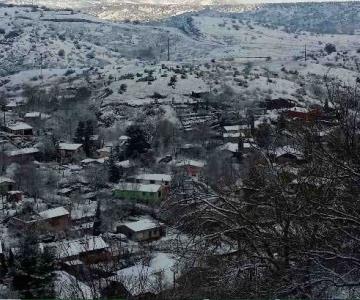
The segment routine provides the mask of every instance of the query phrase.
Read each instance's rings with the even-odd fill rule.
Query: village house
[[[13,190],[15,183],[15,181],[9,178],[0,176],[0,194],[6,194],[8,192]]]
[[[196,157],[200,156],[203,151],[203,146],[199,144],[194,144],[189,143],[182,145],[178,150],[178,154],[181,155],[189,157]]]
[[[34,124],[40,121],[45,120],[51,117],[50,116],[50,115],[44,113],[38,112],[29,112],[24,115],[24,118],[27,123],[28,122],[33,125]]]
[[[30,230],[32,231],[37,230],[41,220],[41,218],[38,214],[32,213],[27,213],[19,215],[18,215],[11,217],[8,224],[10,229],[18,233],[22,234]]]
[[[12,134],[22,136],[32,136],[33,134],[33,130],[32,126],[28,125],[27,123],[21,122],[15,122],[17,123],[13,123],[7,124],[6,128],[6,131]]]
[[[106,158],[110,156],[112,149],[112,147],[108,146],[106,146],[102,148],[95,151],[98,153],[98,157],[101,158]]]
[[[65,230],[69,229],[71,223],[70,214],[64,207],[59,207],[51,209],[50,209],[40,212],[39,215],[40,216],[42,220],[42,224],[47,228],[52,231],[59,232],[65,231]]]
[[[90,142],[91,151],[95,151],[95,150],[100,148],[103,142],[103,141],[99,135],[92,135],[91,137],[90,135],[90,140],[91,144]]]
[[[247,137],[251,135],[251,129],[249,125],[245,124],[246,125],[236,125],[224,126],[223,129],[223,137],[224,139],[229,138],[233,138],[237,136],[238,135],[244,137],[244,136]]]
[[[141,242],[155,240],[165,236],[165,226],[162,224],[152,220],[148,219],[144,219],[133,222],[128,222],[116,225],[116,232],[125,234],[128,238],[132,240]]]
[[[177,169],[181,171],[186,173],[188,176],[193,177],[198,177],[200,174],[205,165],[205,163],[201,161],[191,160],[185,160],[187,161],[182,161],[177,163],[176,166]]]
[[[50,244],[42,245],[44,247],[48,247],[54,251],[56,258],[63,262],[70,261],[79,260],[86,264],[93,264],[101,262],[107,261],[111,258],[111,254],[109,250],[109,245],[99,236],[86,236],[81,238],[73,240],[64,240]]]
[[[125,135],[123,135],[119,137],[119,142],[120,146],[123,146],[129,141],[130,137]]]
[[[321,118],[323,114],[322,113],[319,109],[310,109],[299,107],[295,107],[291,109],[284,112],[285,117],[288,119],[298,120],[302,122],[313,122]]]
[[[119,183],[115,188],[113,192],[114,196],[118,198],[121,198],[129,200],[134,200],[143,201],[148,203],[153,202],[158,202],[164,200],[166,194],[162,185],[156,184],[148,184],[126,183]]]
[[[24,105],[25,104],[23,100],[21,101],[17,101],[19,100],[11,99],[5,106],[5,110],[8,111],[15,112],[19,112],[20,110]]]
[[[21,191],[17,191],[11,190],[6,193],[6,201],[9,202],[21,202],[23,199],[23,192]]]
[[[234,143],[239,141],[240,138],[244,138],[245,136],[245,134],[241,132],[227,132],[223,133],[223,140],[226,142],[230,142]]]
[[[160,185],[169,186],[172,178],[171,175],[165,174],[140,174],[130,177],[129,176],[129,181],[132,182],[144,184],[156,184]]]
[[[83,146],[82,144],[74,143],[59,143],[58,149],[58,154],[60,161],[60,163],[68,163],[76,160],[82,156],[83,152]]]
[[[239,155],[241,155],[249,153],[255,146],[250,143],[246,142],[242,142],[234,143],[229,142],[219,148],[221,149],[219,150],[227,152],[233,155],[234,156],[239,157]],[[242,149],[239,149],[239,145],[240,147]]]
[[[60,233],[69,228],[70,226],[70,214],[66,209],[62,207],[51,209],[39,213],[31,212],[14,216],[9,220],[9,224],[11,229],[20,233],[23,233],[29,230],[40,232],[49,232]]]
[[[107,278],[107,280],[113,283],[120,283],[125,288],[126,292],[125,294],[121,289],[114,289],[110,291],[113,298],[130,299],[148,299],[158,299],[158,294],[172,288],[174,286],[175,270],[175,260],[172,256],[161,252],[154,255],[146,264],[138,263],[132,266],[121,269],[115,272],[114,276]],[[143,280],[144,276],[145,276],[147,280]],[[119,287],[117,285],[112,285],[111,286]]]
[[[304,155],[300,150],[296,149],[289,145],[277,148],[269,154],[272,156],[272,157],[277,163],[284,164],[292,162],[296,162],[299,163],[303,161],[304,159]]]
[[[9,164],[13,163],[24,164],[31,162],[37,159],[40,153],[39,149],[35,148],[23,148],[21,149],[14,150],[8,151],[6,151],[4,156],[5,162],[5,163]]]
[[[80,164],[83,166],[88,166],[103,165],[108,159],[108,157],[104,157],[106,158],[101,158],[97,159],[87,158],[81,161]]]
[[[2,270],[5,266],[5,255],[4,251],[3,244],[2,240],[0,240],[0,275],[2,271]]]

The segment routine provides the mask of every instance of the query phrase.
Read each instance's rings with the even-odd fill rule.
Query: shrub
[[[336,48],[337,47],[333,44],[330,43],[326,44],[326,45],[324,49],[327,53],[328,54],[330,54],[337,51]]]
[[[58,52],[58,54],[60,57],[64,57],[65,55],[65,53],[64,49],[60,49]]]

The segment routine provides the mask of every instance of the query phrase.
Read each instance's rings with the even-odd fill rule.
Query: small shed
[[[29,124],[22,122],[17,122],[13,123],[7,124],[6,129],[8,132],[16,135],[25,136],[32,136],[33,134],[33,128]]]
[[[0,176],[0,194],[4,194],[14,189],[15,181],[7,177]]]
[[[160,238],[166,234],[164,225],[160,223],[150,219],[143,219],[133,222],[129,222],[118,224],[116,228],[116,232],[125,234],[129,239],[136,241],[148,241],[155,240]]]

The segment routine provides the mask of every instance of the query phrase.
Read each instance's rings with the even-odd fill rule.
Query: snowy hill
[[[155,102],[164,104],[173,102],[186,103],[193,101],[190,94],[214,92],[218,94],[216,101],[222,101],[222,92],[232,89],[233,97],[228,105],[253,105],[267,99],[285,98],[298,102],[300,92],[305,105],[316,101],[311,91],[312,83],[326,74],[339,78],[349,85],[357,79],[356,64],[360,57],[360,41],[356,35],[330,35],[305,32],[300,34],[287,32],[235,18],[231,15],[220,13],[189,14],[152,25],[110,22],[88,15],[70,10],[52,10],[34,7],[2,6],[0,10],[0,42],[3,50],[0,56],[0,91],[15,101],[22,101],[24,85],[52,87],[56,85],[65,95],[76,87],[85,86],[93,91],[93,99],[100,109],[99,119],[107,124],[120,120],[128,111],[118,107],[122,105],[140,106]],[[335,45],[337,51],[330,54],[323,50],[328,43]],[[307,59],[305,63],[305,44]]]

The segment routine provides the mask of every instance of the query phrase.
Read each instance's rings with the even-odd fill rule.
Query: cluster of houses
[[[4,174],[0,178],[0,191],[3,215],[9,234],[18,237],[28,232],[36,233],[40,237],[39,248],[53,251],[62,274],[67,274],[85,284],[82,272],[89,267],[97,274],[97,279],[107,292],[103,280],[111,281],[115,297],[142,296],[155,292],[150,289],[139,290],[121,278],[128,275],[138,278],[134,273],[141,267],[130,260],[120,266],[118,262],[130,257],[138,256],[144,246],[161,241],[168,233],[167,227],[154,212],[167,198],[172,191],[172,185],[175,179],[184,178],[185,189],[189,188],[188,197],[214,199],[218,196],[211,192],[204,192],[208,189],[202,181],[207,163],[201,155],[206,145],[187,141],[176,149],[175,157],[169,154],[157,161],[157,165],[166,165],[168,171],[163,173],[151,172],[151,167],[145,171],[136,168],[136,164],[133,160],[116,161],[115,166],[126,171],[120,181],[114,184],[107,183],[105,187],[110,193],[110,197],[119,203],[127,203],[137,209],[145,207],[146,213],[111,221],[113,225],[109,233],[97,228],[101,218],[101,210],[95,189],[80,175],[77,182],[65,180],[56,187],[56,199],[66,199],[61,206],[58,201],[48,203],[44,198],[39,208],[33,201],[33,210],[19,209],[29,196],[16,188],[19,186],[14,177]],[[254,137],[254,131],[265,123],[273,126],[278,120],[265,118],[265,110],[254,111],[250,116],[233,120],[221,119],[218,112],[193,112],[193,104],[174,105],[175,110],[179,112],[182,130],[189,135],[200,126],[205,126],[211,129],[213,133],[209,138],[220,155],[232,157],[231,162],[241,163],[243,157],[259,148]],[[21,166],[31,162],[42,160],[41,152],[37,144],[37,122],[52,117],[38,112],[27,112],[20,120],[7,123],[2,128],[0,146],[5,150],[1,152],[0,161],[5,167],[15,163]],[[63,141],[56,144],[56,159],[51,166],[58,171],[62,170],[64,179],[69,174],[87,173],[90,168],[101,166],[105,168],[114,150],[114,144],[124,148],[129,140],[128,136],[121,135],[116,143],[104,143],[97,134],[90,137],[92,146],[93,157],[86,157],[83,144]],[[302,151],[285,144],[274,149],[268,150],[268,154],[279,163],[300,162],[305,159]],[[310,122],[322,118],[323,114],[320,109],[305,110],[300,108],[286,108],[279,112],[288,120],[299,122]],[[0,248],[0,267],[5,264],[10,252],[16,254],[16,247],[1,237]],[[71,201],[80,194],[87,202],[77,206]],[[6,213],[4,203],[12,203],[16,209]],[[153,266],[147,266],[154,276],[159,271],[154,262]],[[186,113],[190,109],[192,113]]]

